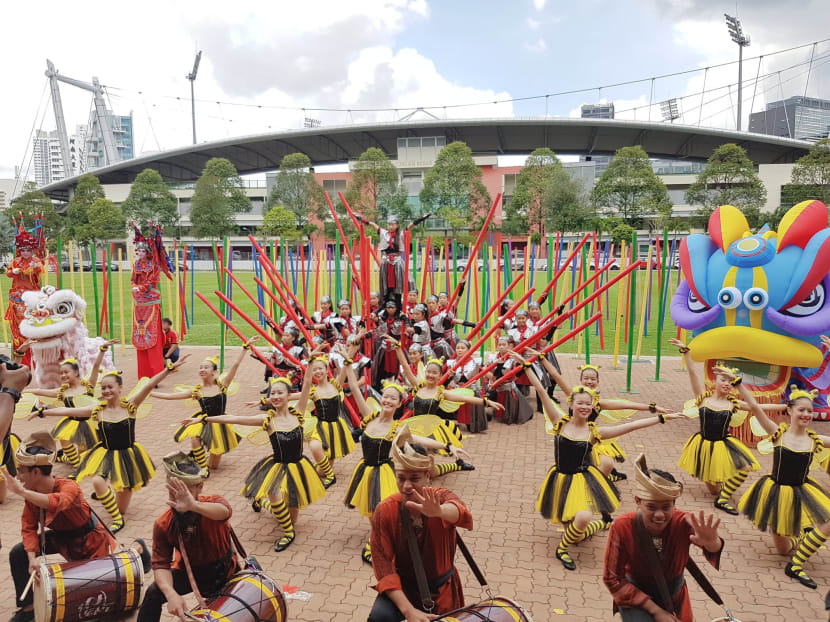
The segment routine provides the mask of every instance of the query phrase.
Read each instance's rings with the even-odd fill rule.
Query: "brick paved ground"
[[[604,532],[571,550],[579,568],[567,573],[553,555],[562,531],[542,519],[533,509],[537,492],[551,461],[552,447],[538,416],[524,426],[493,425],[486,434],[471,437],[466,445],[473,455],[478,470],[447,475],[440,483],[459,494],[472,509],[476,530],[464,536],[490,582],[493,593],[519,601],[537,622],[549,620],[597,622],[611,620],[611,600],[601,580]],[[341,503],[351,471],[359,457],[357,452],[335,464],[338,481],[324,500],[300,513],[295,543],[279,555],[271,549],[278,532],[275,520],[265,514],[254,514],[237,490],[252,464],[268,450],[247,443],[224,460],[207,483],[206,492],[224,494],[234,507],[233,523],[242,541],[280,585],[290,585],[313,595],[309,601],[289,600],[289,619],[308,621],[365,620],[374,596],[371,569],[358,558],[368,534],[368,521]],[[830,585],[829,554],[823,547],[807,568],[819,584],[818,591],[807,590],[782,574],[786,559],[776,555],[768,537],[756,531],[747,520],[719,514],[727,543],[720,573],[703,565],[731,609],[743,622],[792,618],[824,620],[823,598]],[[669,469],[687,485],[681,504],[687,510],[712,510],[712,502],[703,485],[682,473],[675,467],[682,445],[697,427],[696,421],[681,421],[632,434],[621,442],[631,457],[645,448],[651,466]],[[665,382],[653,383],[654,365],[647,362],[634,365],[634,384],[644,397],[678,409],[690,395],[685,373],[679,372],[677,359],[664,362]],[[179,402],[157,402],[148,418],[138,422],[138,437],[158,463],[161,455],[174,449],[173,430],[188,410]],[[118,538],[124,543],[139,535],[149,540],[153,521],[164,508],[165,496],[163,477],[156,477],[148,488],[136,494],[126,516],[128,525]],[[238,412],[243,401],[257,398],[263,368],[247,357],[238,376],[243,387],[231,401],[231,412]],[[19,538],[20,499],[10,496],[0,508],[0,532],[6,553]],[[709,621],[723,614],[693,583],[690,588],[696,619]],[[602,395],[613,396],[625,384],[625,369],[610,370],[610,360],[602,360]],[[3,619],[13,611],[13,589],[5,559],[0,566],[0,609]],[[460,554],[457,561],[469,603],[480,599],[481,593]],[[134,381],[136,368],[130,355],[118,357],[128,385]],[[176,383],[197,381],[195,360],[174,377]],[[623,512],[633,509],[631,482],[622,482]],[[43,422],[15,422],[14,429],[21,435],[43,427]],[[567,377],[575,377],[576,359],[567,357],[562,360]],[[830,433],[828,424],[815,424],[820,433]],[[771,457],[763,456],[760,463],[768,470]],[[818,480],[829,486],[827,474],[818,473]],[[68,466],[58,465],[57,474],[69,473]],[[621,468],[631,476],[632,470],[629,460]],[[81,484],[86,494],[92,493],[90,482]],[[167,380],[163,388],[171,389],[174,380]]]

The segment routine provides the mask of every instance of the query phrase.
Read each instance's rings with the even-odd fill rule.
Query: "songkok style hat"
[[[186,485],[193,486],[200,484],[208,477],[208,471],[202,468],[189,456],[181,451],[175,451],[164,456],[163,461],[163,465],[167,475],[182,480]],[[190,466],[197,469],[197,473],[190,473],[186,472],[181,468]]]
[[[391,447],[391,456],[397,468],[410,471],[430,471],[434,464],[434,460],[431,454],[423,454],[415,450],[413,446],[414,440],[410,429],[407,424],[403,424],[400,428]]]
[[[634,462],[636,483],[635,496],[641,500],[658,501],[672,501],[677,499],[683,492],[683,487],[681,483],[671,481],[662,477],[656,473],[648,471],[645,454],[641,453]]]
[[[42,466],[50,466],[54,463],[56,456],[56,449],[55,442],[47,431],[39,431],[33,433],[22,442],[16,451],[15,456],[17,463],[21,466],[29,467]]]

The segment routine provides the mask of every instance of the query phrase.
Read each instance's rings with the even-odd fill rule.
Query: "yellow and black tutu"
[[[15,456],[17,450],[21,443],[20,438],[14,433],[10,432],[3,441],[0,447],[0,466],[4,466],[13,477],[17,475],[17,462]],[[2,475],[0,475],[0,481],[2,481]]]
[[[155,475],[155,467],[149,455],[142,445],[136,442],[124,449],[108,449],[100,442],[81,456],[81,462],[75,474],[76,481],[81,482],[85,477],[98,475],[109,481],[114,491],[118,492],[126,490],[134,491],[138,490],[148,483]]]
[[[564,524],[572,521],[579,511],[591,509],[594,513],[612,513],[620,506],[620,498],[616,488],[595,466],[589,466],[583,471],[572,473],[562,473],[554,465],[549,471],[540,490],[537,500],[536,508],[544,518],[555,524]]]
[[[272,495],[280,495],[288,507],[301,509],[321,499],[326,493],[323,483],[311,462],[304,455],[296,462],[278,462],[272,454],[256,463],[247,477],[241,493],[249,499],[256,500],[266,498]]]
[[[232,424],[210,423],[202,422],[188,426],[182,425],[175,432],[174,439],[177,443],[189,438],[199,438],[203,446],[213,455],[221,455],[236,449],[239,445],[241,438],[233,429]]]
[[[50,433],[53,439],[67,443],[75,444],[81,452],[82,452],[94,446],[98,441],[96,421],[92,417],[83,419],[68,417],[62,417],[53,428]]]
[[[342,458],[350,453],[354,450],[355,444],[351,434],[351,430],[347,422],[341,416],[333,421],[324,421],[318,417],[317,428],[317,433],[329,458],[334,459]]]
[[[363,457],[356,466],[352,475],[345,498],[345,503],[348,508],[357,508],[362,516],[371,517],[378,504],[387,497],[398,492],[398,488],[393,465],[388,456],[397,426],[393,426],[392,431],[384,437],[374,437],[364,433],[361,438]]]
[[[830,495],[808,474],[813,456],[813,451],[794,451],[781,445],[774,447],[773,472],[762,477],[751,486],[741,498],[738,507],[739,511],[745,515],[760,529],[765,531],[769,528],[773,533],[784,536],[800,536],[806,527],[830,521]]]
[[[717,483],[727,481],[743,470],[756,471],[760,470],[760,465],[752,453],[743,443],[728,434],[724,440],[706,440],[698,431],[685,444],[678,465],[691,475],[700,480],[707,483]]]

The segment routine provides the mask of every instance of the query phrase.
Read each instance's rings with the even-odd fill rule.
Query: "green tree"
[[[22,214],[24,225],[28,228],[32,228],[34,224],[35,215],[41,215],[47,244],[50,250],[55,251],[58,237],[62,236],[64,230],[65,220],[57,211],[54,205],[45,193],[39,190],[34,182],[26,182],[21,195],[15,199],[11,208],[6,211],[8,222],[11,222],[12,217],[16,218]]]
[[[635,232],[634,228],[624,223],[616,226],[611,231],[611,235],[614,245],[619,248],[622,242],[630,243],[632,237]]]
[[[264,216],[259,231],[267,236],[284,237],[288,239],[295,239],[299,237],[294,214],[282,205],[274,205]]]
[[[251,211],[251,204],[243,189],[242,181],[232,163],[224,158],[212,158],[207,163],[195,186],[192,202],[190,218],[192,225],[191,233],[198,238],[221,238],[236,232],[235,214]]]
[[[791,184],[784,186],[782,199],[783,203],[791,206],[805,200],[816,199],[830,205],[830,139],[826,138],[817,142],[806,155],[801,157],[796,163],[792,171]]]
[[[126,221],[121,208],[108,199],[97,199],[88,209],[89,223],[86,228],[86,237],[94,243],[115,239],[123,239],[126,231]]]
[[[122,203],[121,208],[125,217],[135,221],[142,226],[149,222],[159,223],[166,228],[175,226],[179,219],[177,199],[163,180],[158,171],[148,168],[139,173],[132,184],[127,199]]]
[[[390,215],[396,215],[403,224],[410,218],[410,211],[407,202],[407,190],[400,183],[397,169],[382,150],[373,147],[366,150],[352,166],[352,179],[348,185],[345,197],[353,211],[372,221],[380,223]]]
[[[591,199],[597,210],[602,211],[609,215],[618,216],[627,224],[636,227],[642,226],[644,219],[670,213],[672,206],[666,186],[653,171],[647,153],[639,146],[628,146],[618,150],[606,170],[596,184],[591,194]]]
[[[320,220],[325,220],[328,209],[324,196],[323,190],[311,171],[311,160],[303,153],[292,153],[283,157],[274,187],[269,198],[268,209],[276,205],[282,205],[294,215],[296,225],[305,236],[309,235],[318,228],[309,222],[312,216]]]
[[[86,174],[80,178],[66,211],[66,235],[71,239],[81,244],[87,244],[91,239],[88,234],[89,217],[88,213],[89,209],[96,200],[105,198],[104,191],[97,177],[91,174]]]
[[[12,252],[14,239],[16,231],[8,218],[0,218],[0,255],[4,255]]]
[[[728,204],[736,207],[742,211],[751,227],[756,229],[761,219],[760,209],[766,201],[766,191],[755,170],[754,165],[743,148],[733,143],[726,143],[717,148],[709,158],[703,172],[698,175],[696,181],[690,185],[684,196],[688,204],[701,206],[694,214],[693,221],[696,226],[708,227],[708,221],[711,214],[717,207]]]
[[[490,208],[491,197],[481,180],[482,171],[474,162],[471,149],[464,142],[456,141],[443,148],[439,153],[434,164],[427,172],[424,178],[424,184],[419,196],[423,211],[431,211],[446,221],[454,237],[460,229],[468,229],[477,212]]]

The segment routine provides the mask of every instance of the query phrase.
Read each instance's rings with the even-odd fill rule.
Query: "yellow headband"
[[[309,359],[309,365],[317,361],[321,361],[322,362],[326,365],[328,365],[328,358],[326,354],[321,353],[314,356]]]
[[[581,371],[589,370],[593,370],[597,372],[598,375],[600,367],[601,366],[589,364],[584,364],[577,367]]]
[[[815,389],[808,391],[797,387],[797,385],[790,385],[790,394],[789,399],[793,401],[802,398],[806,398],[813,402],[819,394],[819,391]]]
[[[439,359],[433,358],[427,360],[427,365],[433,364],[437,365],[441,368],[443,368],[444,362],[443,358]]]
[[[65,360],[61,361],[61,365],[66,364],[77,366],[78,366],[78,361],[76,358],[72,357],[71,358],[63,359]]]
[[[572,403],[575,395],[582,393],[588,394],[591,398],[594,405],[598,404],[599,400],[599,396],[596,391],[590,388],[583,385],[578,385],[573,387],[571,394],[568,397],[568,402]]]
[[[719,360],[714,363],[713,369],[713,373],[718,373],[718,368],[722,369],[731,373],[732,375],[737,376],[741,374],[740,370],[736,367],[734,368],[728,367],[723,361]]]
[[[111,370],[106,372],[102,375],[102,378],[109,376],[121,377],[123,373],[119,370]]]
[[[406,389],[400,384],[392,380],[384,380],[382,383],[383,389],[390,388],[394,388],[402,394],[406,394]]]
[[[272,376],[269,380],[272,385],[279,383],[283,383],[290,388],[292,385],[291,380],[287,377],[283,376],[275,377]]]
[[[209,362],[215,367],[218,368],[219,364],[219,356],[217,355],[213,355],[215,356],[205,358],[204,361]]]

